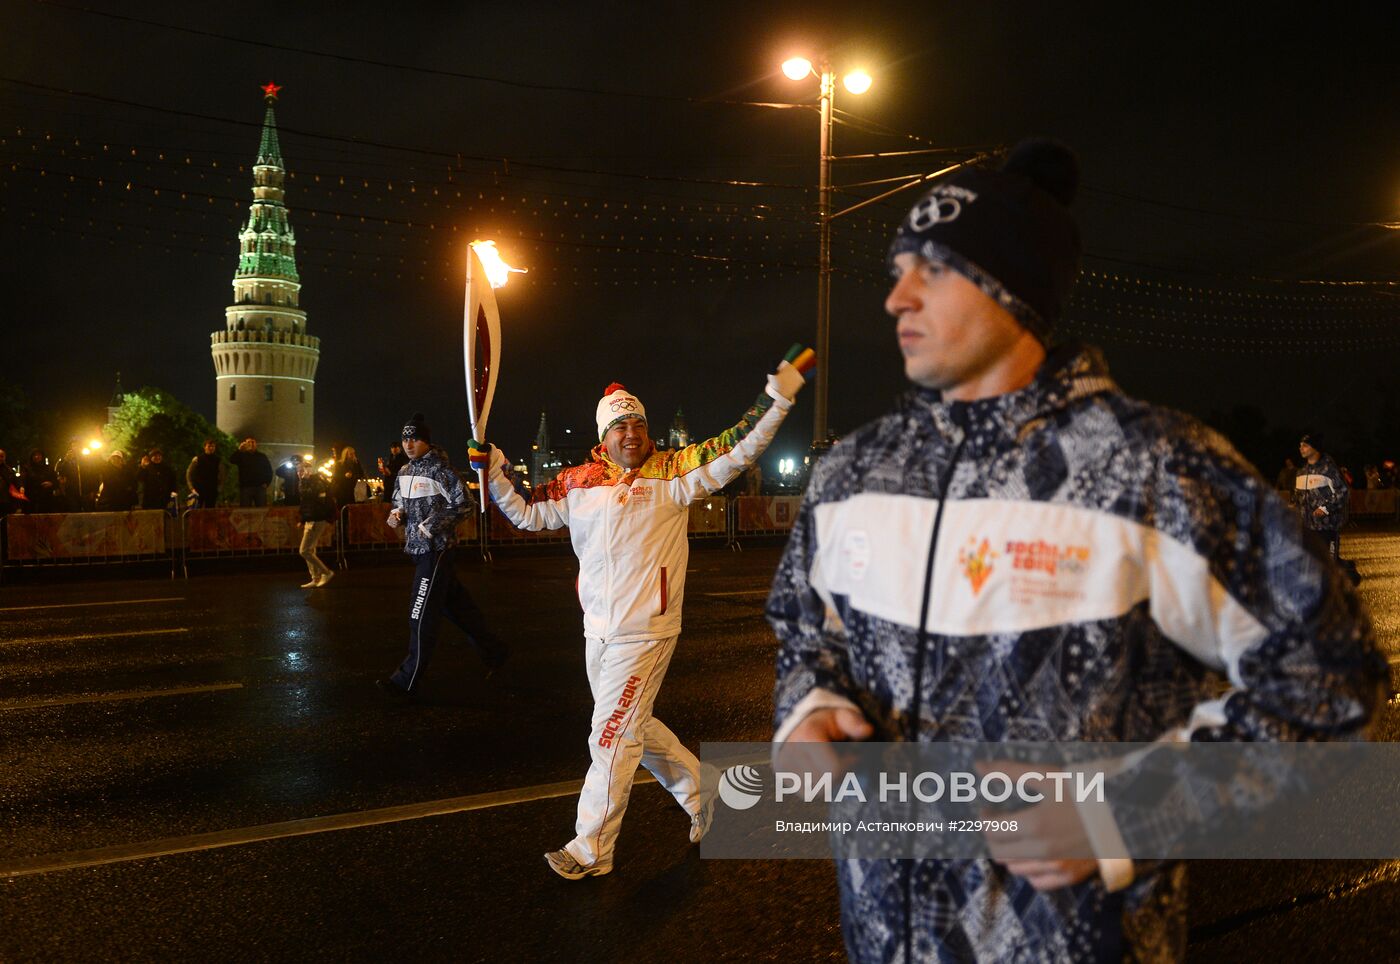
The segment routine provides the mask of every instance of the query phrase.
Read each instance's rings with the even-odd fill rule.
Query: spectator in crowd
[[[257,451],[257,440],[250,436],[243,440],[229,462],[238,470],[239,505],[243,507],[267,506],[267,488],[273,478],[272,467],[266,455]]]
[[[217,504],[218,494],[225,477],[225,464],[217,453],[217,446],[214,439],[209,438],[204,441],[202,453],[197,455],[191,460],[186,473],[186,482],[195,499],[194,508],[214,508]]]
[[[152,448],[148,454],[149,462],[138,472],[138,482],[140,489],[140,506],[145,509],[166,509],[175,495],[176,483],[174,470],[164,461],[163,451],[159,448]]]
[[[1365,481],[1365,486],[1367,490],[1378,490],[1384,487],[1379,470],[1377,466],[1373,464],[1367,464],[1364,469]]]
[[[8,463],[7,454],[4,450],[0,448],[0,518],[18,510],[22,504],[21,491],[21,480],[18,471]]]
[[[84,484],[79,442],[78,438],[71,438],[67,451],[55,467],[63,500],[68,506],[68,511],[80,511],[86,507],[85,499],[86,491]]]
[[[332,495],[337,505],[347,505],[359,501],[356,497],[356,484],[364,479],[364,473],[354,448],[350,446],[344,446],[340,451],[333,470],[332,481]]]
[[[124,454],[121,450],[114,450],[109,455],[106,466],[102,470],[97,506],[99,511],[129,511],[134,507],[136,498],[136,475],[126,464]]]
[[[1275,488],[1282,492],[1292,492],[1295,484],[1297,472],[1297,465],[1291,457],[1287,457],[1276,479]]]
[[[308,568],[310,578],[301,588],[323,587],[334,577],[334,571],[319,558],[316,548],[322,535],[333,523],[336,517],[336,505],[331,493],[331,485],[316,470],[312,462],[302,461],[297,467],[299,478],[298,492],[303,529],[300,553]]]
[[[282,493],[280,504],[290,506],[298,506],[300,499],[300,473],[302,465],[312,465],[311,458],[294,457],[281,464],[275,471],[276,476],[282,480]]]
[[[27,501],[23,510],[29,514],[51,513],[57,511],[58,480],[55,471],[49,464],[45,453],[39,448],[34,448],[22,472],[22,488]]]
[[[383,483],[383,500],[387,502],[392,500],[398,470],[409,461],[408,456],[403,452],[402,445],[398,442],[393,442],[390,447],[390,454],[388,459],[380,458],[378,462],[379,473]]]

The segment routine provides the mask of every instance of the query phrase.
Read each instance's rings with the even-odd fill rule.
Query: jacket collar
[[[1098,348],[1069,341],[1052,349],[1028,386],[1014,392],[970,402],[943,401],[941,391],[914,387],[901,400],[900,411],[930,420],[940,435],[955,443],[967,436],[974,442],[994,443],[999,440],[1017,441],[1027,428],[1087,397],[1119,391],[1109,372],[1106,362]]]

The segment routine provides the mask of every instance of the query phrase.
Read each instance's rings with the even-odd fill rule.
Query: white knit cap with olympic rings
[[[607,387],[596,408],[596,422],[600,442],[615,422],[628,417],[637,417],[646,422],[645,409],[640,400],[629,392],[619,383],[614,382]]]

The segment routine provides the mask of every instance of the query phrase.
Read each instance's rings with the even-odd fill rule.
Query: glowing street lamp
[[[820,81],[819,214],[819,282],[817,331],[814,348],[819,360],[814,391],[814,441],[823,441],[827,438],[828,374],[831,368],[830,343],[831,219],[831,179],[833,106],[835,83],[832,68],[824,59],[816,69],[807,58],[793,57],[782,63],[782,72],[795,82],[816,75]],[[873,79],[865,70],[856,70],[843,77],[844,86],[852,94],[862,94],[870,88]]]

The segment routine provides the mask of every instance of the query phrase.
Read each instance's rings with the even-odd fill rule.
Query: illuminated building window
[[[304,404],[306,400],[306,388],[302,385],[299,390],[300,394],[300,403]]]
[[[229,390],[229,401],[236,401],[236,385],[230,385]]]
[[[264,385],[264,395],[265,401],[273,401],[273,392],[274,386],[270,382]]]

